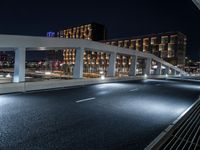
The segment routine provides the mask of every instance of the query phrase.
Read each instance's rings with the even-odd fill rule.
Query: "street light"
[[[103,75],[101,75],[101,80],[104,80],[105,78],[105,76]]]
[[[148,77],[147,74],[144,74],[144,78],[146,79]]]
[[[45,72],[45,75],[51,75],[51,72]]]
[[[10,73],[9,72],[6,76],[6,78],[11,78],[12,77]]]

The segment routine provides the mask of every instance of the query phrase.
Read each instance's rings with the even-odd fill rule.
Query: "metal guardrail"
[[[171,125],[163,132],[149,145],[144,149],[146,150],[199,150],[200,148],[200,97],[192,106]]]

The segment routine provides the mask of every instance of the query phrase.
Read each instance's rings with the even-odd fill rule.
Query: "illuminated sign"
[[[49,31],[51,32],[47,32],[47,37],[55,37],[56,33],[55,35],[55,32]]]

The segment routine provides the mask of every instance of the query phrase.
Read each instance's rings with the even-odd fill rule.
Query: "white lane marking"
[[[137,87],[136,89],[133,89],[128,92],[138,91]]]
[[[76,103],[78,103],[86,101],[94,100],[95,98],[96,97],[93,97],[84,99],[80,100],[77,100]]]

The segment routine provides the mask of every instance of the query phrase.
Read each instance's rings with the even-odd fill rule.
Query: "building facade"
[[[9,67],[13,66],[14,62],[14,57],[12,52],[8,53],[10,52],[0,52],[0,68]]]
[[[186,44],[186,40],[187,40],[185,35],[179,32],[170,32],[166,33],[152,34],[148,35],[140,36],[126,38],[116,39],[107,40],[101,41],[107,44],[122,47],[128,48],[149,53],[151,53],[180,68],[184,68],[185,64]]]
[[[83,39],[97,41],[105,43],[110,45],[122,47],[144,52],[151,53],[180,68],[183,68],[185,64],[186,39],[185,35],[179,32],[173,32],[154,34],[127,38],[115,39],[106,40],[106,30],[104,26],[100,24],[94,23],[90,23],[92,24],[87,24],[69,28],[62,30],[58,32],[48,32],[47,35],[49,37],[70,38]],[[88,50],[84,50],[84,74],[87,78],[87,76],[95,76],[93,77],[99,76],[99,72],[103,72],[106,74],[109,63],[109,54],[102,52],[95,52]],[[127,76],[130,69],[131,61],[131,57],[118,54],[116,58],[116,76]],[[75,63],[75,57],[76,53],[75,49],[63,49],[63,60],[66,67],[68,68],[66,72],[70,72],[67,74],[72,74],[73,70],[73,67]],[[145,63],[144,59],[138,57],[137,74],[143,74],[144,70],[143,70]]]
[[[186,60],[185,67],[185,71],[191,75],[194,75],[199,76],[200,74],[200,61],[194,61],[190,59],[187,57],[186,56],[185,62]]]
[[[84,39],[96,41],[105,40],[106,38],[106,31],[105,26],[97,23],[89,23],[91,24],[86,24],[74,27],[64,29],[57,32],[47,32],[47,36],[49,37],[53,37],[68,38]]]
[[[91,24],[86,24],[78,26],[65,29],[58,32],[47,32],[47,36],[50,37],[68,38],[83,39],[87,40],[98,41],[105,40],[106,38],[106,30],[105,26],[97,23],[89,23]],[[93,52],[89,50],[85,50],[84,55],[84,76],[87,77],[95,77],[99,75],[99,72],[105,71],[108,66],[109,55],[103,52]],[[64,49],[63,52],[63,57],[64,65],[62,65],[66,68],[64,69],[66,74],[72,75],[75,62],[76,49]]]

